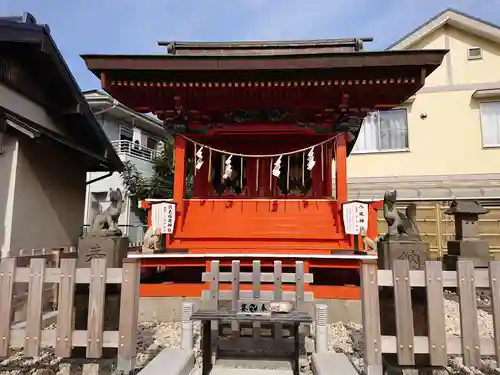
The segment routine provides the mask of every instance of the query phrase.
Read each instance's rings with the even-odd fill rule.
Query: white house
[[[153,174],[153,158],[162,146],[162,141],[167,135],[162,126],[162,122],[154,117],[136,112],[118,102],[105,92],[98,90],[94,90],[83,93],[108,138],[123,162],[131,161],[143,176],[148,177]],[[95,215],[105,209],[109,203],[108,198],[108,190],[119,188],[123,191],[124,187],[119,173],[112,173],[93,172],[87,174],[87,182],[94,181],[88,184],[86,194],[86,205],[84,223],[87,228],[91,224]],[[119,220],[119,224],[123,232],[128,235],[134,244],[143,239],[144,227],[139,218],[137,206],[131,202],[130,198],[126,196],[124,210]]]

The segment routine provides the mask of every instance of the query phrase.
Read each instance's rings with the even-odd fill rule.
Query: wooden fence
[[[423,271],[409,271],[408,260],[395,260],[392,270],[378,270],[375,262],[365,261],[361,267],[361,293],[363,325],[365,340],[365,370],[368,375],[382,375],[382,353],[395,353],[401,366],[411,366],[415,364],[415,354],[429,354],[431,366],[447,366],[448,355],[462,355],[465,366],[481,367],[481,356],[494,356],[500,360],[500,261],[492,261],[488,269],[474,269],[473,261],[457,261],[457,271],[443,271],[441,261],[427,261]],[[476,288],[491,288],[493,310],[494,338],[480,337],[478,327]],[[457,288],[459,292],[461,337],[446,336],[443,288]],[[396,322],[396,336],[381,336],[379,286],[393,287]],[[414,336],[413,310],[410,287],[421,287],[426,288],[429,336]]]
[[[103,348],[118,348],[117,368],[127,372],[135,367],[140,273],[140,264],[134,260],[124,259],[123,268],[106,268],[106,258],[92,258],[90,268],[76,268],[76,259],[61,259],[59,268],[47,268],[45,258],[31,258],[29,267],[17,267],[17,258],[2,258],[0,265],[0,325],[0,358],[10,356],[10,349],[22,349],[25,357],[39,357],[41,345],[54,348],[56,357],[69,358],[73,347],[86,347],[86,358],[101,358]],[[106,284],[121,284],[121,304],[119,320],[119,331],[103,331]],[[59,299],[57,319],[57,327],[53,329],[43,329],[41,323],[44,284],[58,284],[59,290],[58,295]],[[27,317],[25,329],[12,329],[10,317],[12,309],[14,283],[28,283]],[[76,284],[89,284],[89,309],[87,330],[74,330],[74,293]]]
[[[29,267],[31,259],[37,258],[44,259],[47,268],[59,268],[62,257],[72,256],[76,256],[76,249],[73,247],[62,247],[56,248],[33,249],[29,250],[22,249],[16,254],[12,256],[16,258],[16,267]],[[26,309],[28,297],[28,288],[26,284],[17,284],[14,288],[13,302],[12,306],[13,320],[17,322],[26,320]],[[58,301],[58,284],[45,284],[42,296],[43,302],[43,310],[56,310]]]
[[[447,241],[454,239],[455,235],[454,221],[453,216],[443,214],[449,207],[451,202],[429,203],[421,202],[417,202],[417,219],[423,240],[430,243],[431,256],[435,259],[441,259],[443,254],[447,252]],[[480,238],[488,242],[492,253],[498,258],[500,258],[500,206],[483,205],[491,212],[487,214],[479,216],[478,230]],[[387,225],[383,217],[383,211],[379,209],[378,228],[378,233],[385,233],[387,230]],[[402,212],[408,204],[401,203],[397,204]]]

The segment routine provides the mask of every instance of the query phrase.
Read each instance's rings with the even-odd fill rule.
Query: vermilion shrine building
[[[239,259],[242,266],[251,266],[252,260],[260,259],[263,266],[271,267],[274,260],[281,260],[284,267],[290,267],[298,260],[304,260],[306,271],[313,273],[315,282],[311,287],[318,298],[360,298],[355,276],[361,254],[356,251],[358,236],[345,234],[342,216],[342,203],[347,202],[347,177],[346,160],[356,141],[364,117],[371,111],[394,108],[411,96],[423,86],[426,77],[438,67],[447,51],[441,50],[417,50],[364,52],[362,39],[280,42],[187,43],[180,42],[162,43],[167,49],[167,55],[83,55],[89,69],[100,78],[103,89],[135,111],[155,113],[175,136],[175,176],[173,201],[176,205],[176,218],[173,233],[165,235],[164,253],[143,255],[143,266],[169,268],[171,283],[142,285],[141,294],[151,296],[199,296],[204,286],[200,276],[212,259],[220,259],[222,267],[231,265],[232,260]],[[370,203],[368,237],[377,236],[377,210],[381,203]],[[186,179],[189,171],[195,175],[191,198],[186,198]],[[143,206],[149,209],[154,202],[149,201]]]

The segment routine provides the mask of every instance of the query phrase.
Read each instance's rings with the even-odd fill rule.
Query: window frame
[[[361,154],[359,155],[368,154],[390,153],[405,152],[410,152],[409,127],[409,108],[405,107],[397,107],[390,110],[384,111],[377,110],[377,118],[377,144],[380,145],[381,143],[380,113],[383,112],[400,111],[404,111],[406,115],[406,130],[407,142],[408,146],[404,148],[395,148],[379,149],[381,148],[366,150],[357,150],[353,147],[352,154]]]
[[[466,57],[468,61],[481,60],[483,59],[483,50],[481,47],[477,46],[469,46],[467,49],[467,53]],[[480,53],[478,56],[471,56],[470,53],[471,50],[474,50],[477,49],[481,52]]]
[[[485,149],[500,148],[500,137],[499,138],[499,143],[495,144],[485,144],[484,137],[484,128],[483,115],[483,111],[482,109],[485,104],[496,103],[500,106],[500,99],[496,99],[498,100],[486,100],[479,102],[479,117],[480,123],[481,141],[481,145],[482,149]]]
[[[119,124],[119,131],[118,135],[119,141],[128,141],[131,143],[133,143],[133,128],[122,123],[123,124]],[[124,139],[122,138],[122,134],[126,135],[130,134],[130,140],[128,139]]]

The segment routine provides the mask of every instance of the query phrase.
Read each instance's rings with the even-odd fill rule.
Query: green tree
[[[133,204],[137,207],[137,203],[141,200],[150,198],[165,199],[169,199],[173,197],[174,168],[173,161],[173,151],[174,147],[172,139],[164,139],[162,150],[155,155],[153,159],[153,175],[149,178],[144,176],[140,173],[132,162],[128,161],[124,162],[125,168],[121,174],[121,178],[127,195],[132,199]],[[193,183],[193,174],[188,172],[186,178],[186,197],[190,197]],[[147,211],[140,209],[139,215],[143,223],[147,223]],[[187,158],[187,170],[191,172],[192,158]]]

